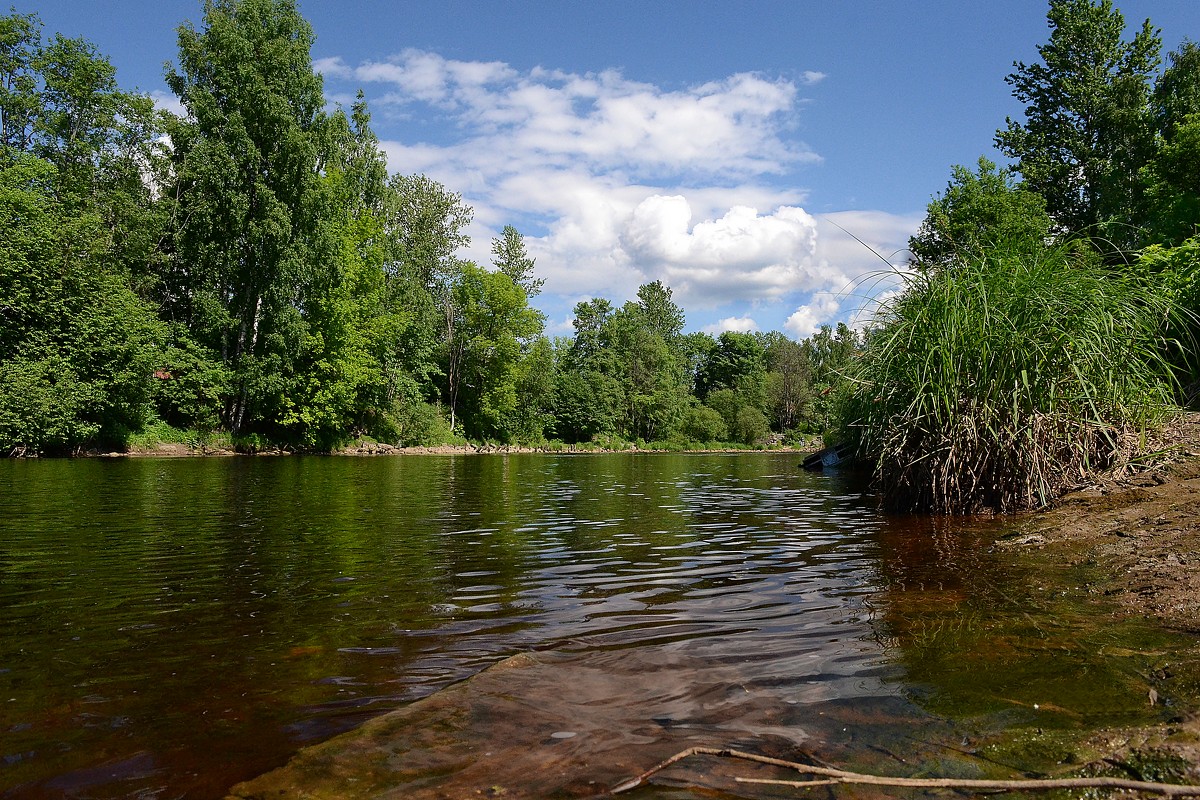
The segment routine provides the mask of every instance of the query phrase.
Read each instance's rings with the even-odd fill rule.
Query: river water
[[[233,784],[284,764],[296,751],[464,680],[519,652],[552,653],[615,675],[660,675],[590,700],[617,726],[642,724],[640,740],[688,727],[726,741],[744,741],[757,734],[849,758],[872,752],[899,759],[912,742],[958,741],[994,726],[1065,727],[1144,721],[1164,712],[1147,708],[1143,676],[1154,669],[1172,642],[1097,622],[1083,571],[1050,574],[989,547],[998,525],[886,517],[845,477],[802,473],[796,454],[763,454],[422,456],[373,458],[134,459],[0,462],[0,795],[7,797],[222,797]],[[551,681],[531,688],[530,707],[570,690]]]

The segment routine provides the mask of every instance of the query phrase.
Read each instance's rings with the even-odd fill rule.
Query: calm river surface
[[[1067,710],[1061,724],[1124,722],[1147,715],[1138,672],[1153,668],[1154,652],[1125,648],[1117,659],[1096,656],[1117,640],[1113,630],[1089,628],[1069,574],[1055,584],[985,547],[995,528],[886,518],[840,477],[803,474],[795,454],[695,455],[467,456],[0,461],[0,795],[7,797],[220,797],[235,783],[282,764],[297,750],[480,672],[510,655],[533,650],[587,655],[598,664],[701,664],[663,676],[673,688],[653,701],[665,709],[628,707],[636,694],[610,698],[620,713],[671,727],[719,680],[753,699],[742,716],[732,695],[721,694],[721,714],[703,723],[728,736],[752,734],[765,705],[804,709],[805,717],[836,722],[807,724],[803,738],[881,749],[915,723],[953,735],[985,718],[1007,725],[1046,724],[1033,703]],[[787,718],[777,716],[776,735],[789,738]]]

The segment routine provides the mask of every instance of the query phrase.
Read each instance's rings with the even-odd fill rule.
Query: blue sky
[[[327,97],[348,104],[359,88],[365,90],[392,172],[423,172],[461,194],[475,212],[469,257],[487,264],[490,240],[507,223],[521,229],[546,285],[538,303],[547,314],[549,333],[568,334],[573,304],[592,296],[627,301],[641,283],[659,278],[671,286],[692,330],[781,330],[801,338],[821,323],[854,322],[865,297],[888,289],[876,251],[897,263],[930,198],[945,187],[952,165],[993,157],[992,135],[1008,116],[1022,113],[1004,81],[1015,59],[1031,62],[1048,35],[1045,0],[898,2],[711,2],[707,1],[507,2],[301,0],[300,8],[315,29],[314,66],[325,75]],[[175,57],[175,29],[184,19],[201,22],[200,0],[45,0],[16,10],[38,12],[48,32],[86,37],[114,62],[121,85],[151,93],[170,108],[162,71]],[[1162,30],[1165,51],[1200,35],[1200,3],[1195,0],[1116,0],[1131,26],[1148,17]]]

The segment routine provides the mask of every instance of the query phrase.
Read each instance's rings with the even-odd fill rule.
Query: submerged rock
[[[803,759],[809,747],[840,758],[842,744],[858,738],[857,746],[883,732],[894,741],[917,724],[892,697],[869,709],[857,703],[820,702],[821,712],[806,703],[780,704],[778,698],[743,685],[732,667],[678,653],[650,660],[632,650],[579,653],[540,652],[513,656],[467,680],[366,723],[361,728],[301,751],[285,766],[232,788],[229,800],[260,800],[284,798],[398,798],[415,799],[502,796],[506,798],[593,797],[692,746],[723,746],[749,749],[778,758]],[[795,774],[772,767],[700,757],[678,765],[654,780],[693,788],[701,795],[731,792],[740,797],[777,797],[775,788],[755,790],[736,783],[735,776],[790,778]]]

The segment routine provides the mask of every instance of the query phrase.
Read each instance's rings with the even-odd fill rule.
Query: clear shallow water
[[[639,702],[664,730],[700,719],[717,733],[742,734],[763,728],[763,705],[805,708],[807,717],[861,715],[865,731],[883,715],[894,727],[990,713],[1013,725],[1032,720],[1032,704],[1076,684],[1080,665],[1107,691],[1121,690],[1095,708],[1070,700],[1063,723],[1129,718],[1138,706],[1136,673],[1159,656],[1147,649],[1097,662],[1095,656],[1117,633],[1080,634],[1071,592],[1046,593],[1026,570],[980,548],[987,529],[936,529],[922,520],[887,520],[841,478],[802,473],[792,454],[121,460],[0,462],[0,793],[7,797],[220,797],[232,784],[284,763],[294,751],[462,680],[515,653],[534,650],[583,655],[634,675],[672,664],[660,686],[610,699],[615,709]],[[782,717],[770,733],[799,743],[835,734]],[[754,702],[744,702],[720,687],[738,686]]]

